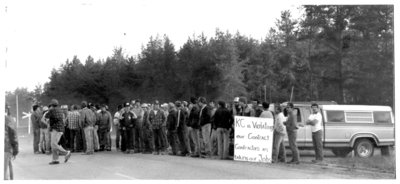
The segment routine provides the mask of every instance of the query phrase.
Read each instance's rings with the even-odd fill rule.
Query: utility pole
[[[19,126],[19,108],[18,105],[19,107],[18,102],[18,93],[16,96],[16,115],[17,129]]]
[[[272,94],[271,96],[272,89],[270,84],[270,88],[268,89],[270,89],[269,94],[269,103],[272,103],[272,96],[271,98]]]
[[[266,85],[264,85],[264,100],[266,103]]]
[[[290,102],[292,102],[293,93],[294,87],[293,85],[292,87],[290,99]]]

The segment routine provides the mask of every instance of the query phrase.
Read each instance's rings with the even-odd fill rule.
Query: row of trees
[[[210,99],[221,99],[230,101],[236,96],[246,96],[250,99],[264,100],[265,92],[267,101],[276,102],[288,101],[293,87],[293,101],[326,100],[350,104],[393,105],[394,77],[393,6],[385,5],[361,6],[339,5],[317,6],[308,5],[304,7],[304,17],[295,20],[289,11],[283,11],[276,23],[276,28],[271,28],[265,39],[260,41],[239,33],[233,34],[216,29],[215,36],[208,38],[202,34],[190,37],[178,51],[167,35],[152,37],[138,56],[126,56],[121,48],[116,48],[112,56],[96,61],[90,56],[83,62],[76,56],[51,72],[50,81],[44,85],[43,93],[36,95],[40,101],[47,103],[53,97],[66,104],[77,103],[84,99],[92,102],[109,104],[113,107],[121,102],[132,99],[171,101],[179,99],[187,100],[192,96],[204,96]]]

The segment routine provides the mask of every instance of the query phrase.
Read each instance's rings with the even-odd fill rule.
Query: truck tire
[[[340,157],[345,157],[353,150],[350,148],[333,148],[332,151],[335,155],[335,156]]]
[[[354,152],[355,156],[362,158],[368,158],[372,156],[373,156],[374,150],[374,145],[370,140],[366,139],[360,139],[356,141],[354,148]]]
[[[389,146],[385,146],[380,148],[381,152],[381,155],[384,156],[390,156],[390,147]]]

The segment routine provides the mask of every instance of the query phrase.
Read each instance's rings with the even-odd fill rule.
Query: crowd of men
[[[190,98],[190,102],[180,101],[161,104],[157,100],[152,103],[141,103],[140,100],[135,100],[119,105],[113,117],[105,104],[97,105],[84,101],[79,105],[64,106],[60,107],[57,100],[53,99],[48,107],[33,106],[33,113],[31,117],[34,131],[34,154],[53,154],[51,164],[59,164],[58,155],[65,155],[65,163],[70,157],[72,152],[82,152],[87,155],[100,151],[111,151],[112,144],[110,133],[114,127],[116,134],[115,145],[116,149],[126,154],[135,153],[185,156],[207,158],[217,155],[219,159],[230,159],[229,154],[233,152],[230,148],[229,144],[234,132],[234,116],[246,116],[270,118],[274,118],[274,133],[272,162],[286,162],[286,156],[283,138],[288,135],[290,148],[293,154],[292,159],[289,163],[299,164],[299,154],[296,143],[298,125],[292,102],[283,109],[278,104],[273,111],[269,111],[269,104],[265,102],[261,103],[254,101],[248,104],[245,97],[236,97],[232,104],[219,100],[217,104],[213,101],[207,101],[205,97]],[[323,157],[320,141],[321,137],[313,134],[313,140],[315,137],[316,162],[322,161]],[[319,114],[316,109],[306,124],[313,126],[320,126],[322,119],[314,114]],[[313,110],[318,108],[318,104],[312,104]],[[287,118],[283,114],[283,110],[287,111]]]

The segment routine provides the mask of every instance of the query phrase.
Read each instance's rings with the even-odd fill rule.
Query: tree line
[[[394,105],[394,44],[393,5],[305,5],[304,16],[297,19],[293,18],[290,11],[282,11],[280,19],[276,19],[276,27],[269,30],[262,41],[243,35],[238,32],[234,34],[216,29],[215,35],[209,38],[202,34],[192,36],[177,50],[167,35],[152,37],[137,56],[128,56],[123,53],[123,48],[115,48],[111,56],[95,61],[90,55],[83,61],[75,56],[50,73],[50,81],[30,94],[35,99],[45,104],[55,97],[63,104],[79,103],[83,100],[98,103],[105,103],[113,107],[122,102],[133,99],[141,99],[149,102],[156,99],[163,101],[187,100],[192,96],[204,96],[209,99],[232,101],[235,96],[245,96],[250,99],[273,102],[289,101],[293,89],[292,101],[306,101],[315,100],[334,101],[344,104]],[[11,99],[12,93],[8,93],[7,100]]]

